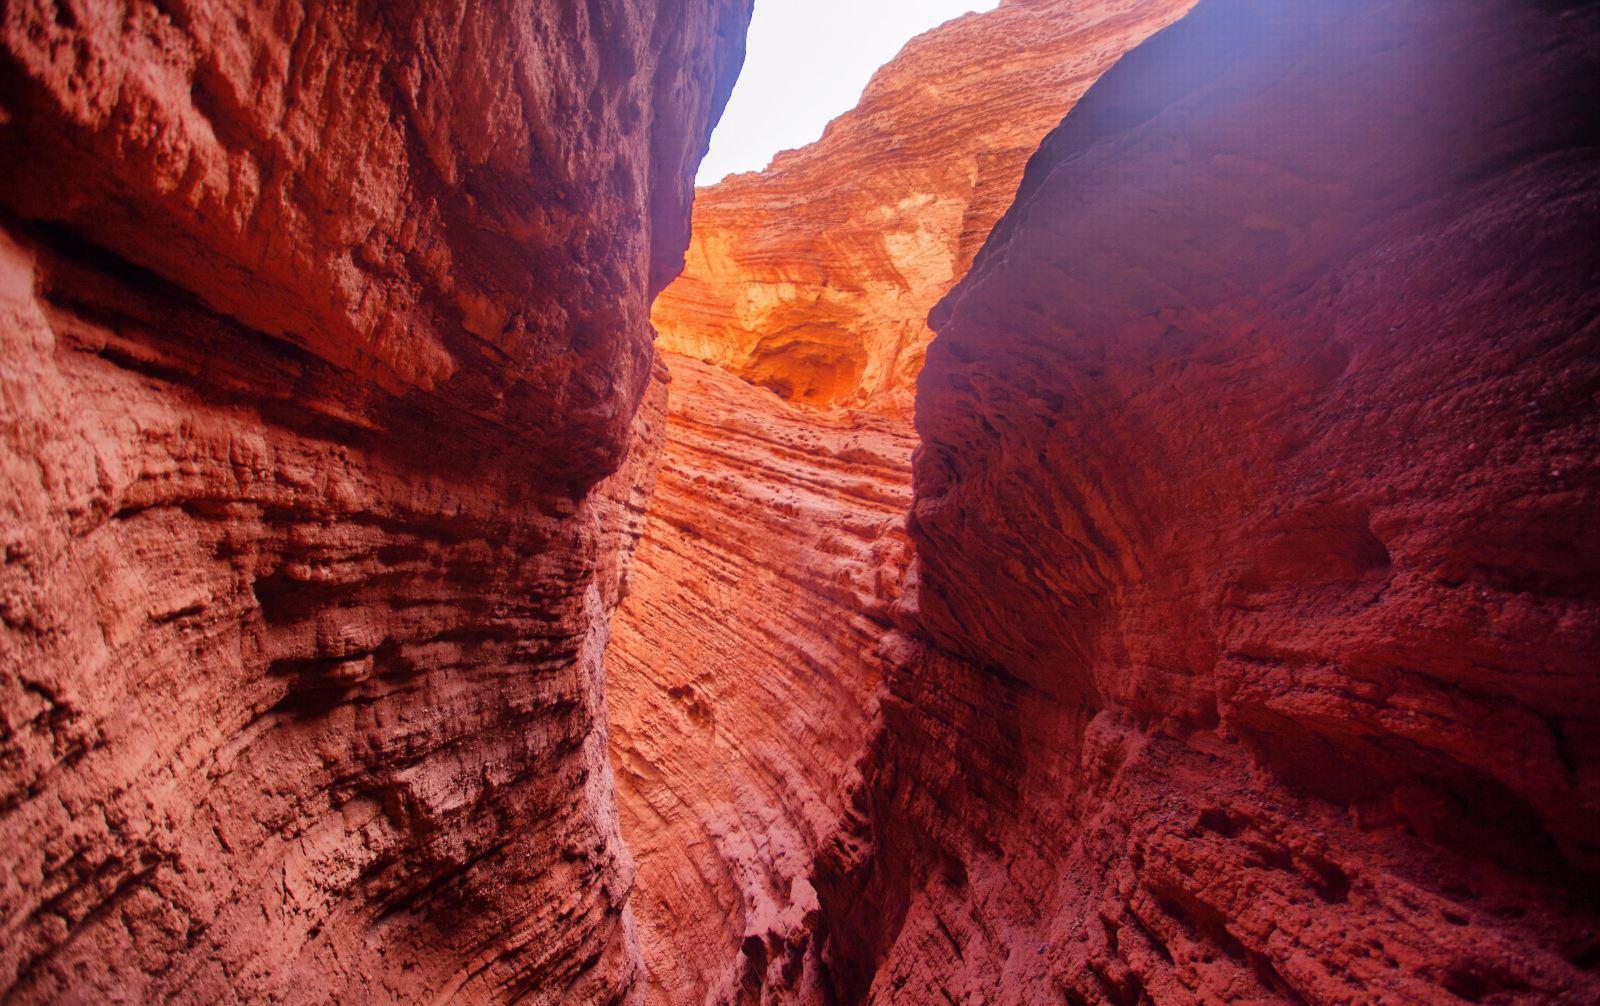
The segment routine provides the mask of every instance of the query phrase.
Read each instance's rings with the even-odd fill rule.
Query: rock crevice
[[[875,76],[858,107],[835,121],[816,144],[779,155],[768,170],[700,190],[686,273],[657,300],[653,314],[672,375],[661,472],[627,601],[619,611],[607,662],[622,831],[640,866],[634,900],[652,993],[663,1002],[828,1002],[835,984],[823,960],[818,857],[854,829],[851,794],[869,760],[880,694],[897,654],[889,641],[910,555],[903,524],[910,501],[910,392],[929,333],[922,317],[965,269],[1016,188],[1028,155],[1095,78],[1123,52],[1188,9],[1188,0],[1083,4],[1054,0],[958,18],[915,39]]]

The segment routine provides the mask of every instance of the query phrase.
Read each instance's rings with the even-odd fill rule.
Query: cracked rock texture
[[[1481,0],[1203,0],[1187,17],[1122,59],[1048,137],[971,273],[939,307],[918,393],[913,536],[917,557],[867,780],[853,801],[854,830],[827,854],[816,885],[831,943],[826,958],[843,1002],[1585,1004],[1600,1001],[1600,599],[1600,244],[1600,17],[1592,5]]]
[[[692,172],[738,65],[749,2],[294,4],[67,2],[6,4],[0,29],[0,727],[0,997],[9,1002],[619,1002],[643,995],[608,762],[600,661],[631,542],[640,533],[649,451],[623,459],[633,437],[653,437],[665,384],[654,379],[648,300],[676,271],[686,239]]]
[[[872,78],[856,108],[833,121],[817,143],[779,154],[765,171],[733,176],[699,194],[685,272],[658,301],[654,315],[664,349],[712,362],[795,401],[817,405],[864,404],[880,412],[909,415],[917,372],[931,334],[925,320],[929,310],[967,270],[990,230],[1012,200],[1024,166],[1046,133],[1117,57],[1188,9],[1194,0],[1028,0],[956,19],[913,40]]]

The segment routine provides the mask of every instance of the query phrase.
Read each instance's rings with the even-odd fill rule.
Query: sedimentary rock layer
[[[911,433],[901,421],[849,410],[829,413],[794,406],[711,365],[669,355],[671,382],[664,451],[649,518],[607,654],[612,743],[623,832],[640,867],[633,902],[654,1002],[736,1001],[765,987],[772,996],[823,1001],[811,951],[818,902],[811,885],[815,854],[836,830],[851,773],[871,731],[884,664],[877,648],[910,553],[902,522],[910,500]]]
[[[819,142],[777,156],[767,171],[731,177],[701,193],[694,207],[693,237],[684,273],[658,301],[654,313],[663,348],[713,362],[796,401],[821,405],[865,403],[880,411],[909,414],[913,386],[931,332],[924,321],[929,310],[963,274],[1011,199],[1029,155],[1091,83],[1124,52],[1189,8],[1194,0],[1034,0],[960,18],[913,40],[874,76],[857,107],[832,122]]]
[[[607,762],[600,660],[630,538],[639,532],[648,455],[621,464],[653,366],[646,307],[682,255],[692,170],[737,64],[748,2],[593,2],[587,5],[9,3],[0,32],[0,527],[0,850],[0,997],[12,1002],[613,1002],[642,992]]]
[[[623,833],[640,866],[634,904],[654,996],[672,1004],[750,999],[824,1001],[828,984],[816,967],[815,855],[833,844],[857,760],[866,754],[886,663],[880,648],[906,560],[902,538],[912,436],[904,409],[928,333],[922,316],[966,267],[1010,198],[1028,155],[1093,78],[1121,53],[1189,6],[1169,0],[1091,5],[1051,0],[960,19],[917,38],[877,74],[858,108],[838,119],[816,145],[780,156],[771,169],[700,191],[689,270],[655,305],[664,346],[706,356],[715,367],[673,354],[666,455],[629,599],[619,612],[607,661]],[[864,409],[798,408],[742,376],[812,405],[871,399]]]
[[[1592,5],[1442,0],[1280,3],[1205,0],[1187,18],[1121,60],[1051,135],[967,279],[941,304],[918,395],[913,629],[894,674],[854,841],[841,842],[818,886],[842,1001],[1144,1003],[1591,1003],[1600,997],[1596,871],[1600,866],[1600,608],[1592,578],[1600,560],[1600,254],[1592,236],[1600,215],[1600,22]]]

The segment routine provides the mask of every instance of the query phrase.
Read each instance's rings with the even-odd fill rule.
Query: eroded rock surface
[[[916,589],[859,812],[860,830],[835,850],[818,888],[843,1001],[1038,1003],[1591,1003],[1600,997],[1596,860],[1600,847],[1600,610],[1591,576],[1600,565],[1600,300],[1597,18],[1593,5],[1388,0],[1286,4],[1204,0],[1188,17],[1120,61],[1049,137],[971,274],[940,307],[917,400]]]
[[[816,854],[836,842],[859,759],[867,755],[888,658],[882,648],[908,558],[904,534],[913,440],[905,407],[927,332],[925,311],[964,270],[1014,190],[1027,157],[1089,82],[1121,53],[1189,6],[1172,2],[1083,4],[1052,0],[959,19],[917,38],[878,73],[858,108],[837,120],[818,144],[780,156],[771,169],[700,191],[689,269],[655,305],[662,346],[706,356],[711,364],[667,353],[672,374],[663,465],[628,599],[619,612],[607,661],[623,834],[640,865],[634,902],[652,993],[661,1002],[754,1001],[828,1002],[832,983],[817,963]]]
[[[623,832],[640,867],[633,902],[655,1002],[739,1001],[758,994],[822,1002],[812,951],[818,904],[811,883],[815,854],[837,829],[852,770],[871,732],[884,665],[877,649],[910,554],[903,519],[910,502],[911,433],[899,420],[847,410],[831,413],[797,407],[718,368],[668,355],[671,380],[665,442],[655,495],[607,656],[613,751]]]
[[[1005,3],[996,11],[962,17],[914,39],[873,77],[857,107],[832,122],[819,142],[778,155],[764,172],[736,175],[702,192],[694,207],[693,236],[684,273],[658,301],[654,314],[664,349],[717,364],[796,401],[815,405],[865,404],[880,412],[909,415],[915,380],[931,332],[925,322],[928,311],[966,271],[994,224],[1011,202],[1025,164],[1043,138],[1095,79],[1123,53],[1188,9],[1194,0],[1033,0]]]
[[[940,305],[918,399],[914,494],[906,399],[929,335],[921,315],[968,270],[1037,141],[1105,68],[1189,4],[1030,0],[957,21],[911,45],[821,142],[709,194],[688,277],[658,310],[676,376],[652,354],[646,311],[684,249],[692,168],[735,66],[748,2],[301,5],[10,3],[0,19],[0,992],[7,1002],[674,1002],[1201,1004],[1587,1004],[1600,1000],[1600,600],[1600,251],[1600,16],[1592,4],[1506,0],[1211,0],[1118,63],[1048,138],[970,276]]]
[[[600,661],[630,542],[640,532],[649,454],[622,463],[653,368],[647,305],[680,261],[694,167],[738,63],[748,2],[594,2],[590,5],[9,3],[0,32],[0,531],[0,849],[0,997],[11,1002],[616,1002],[642,993],[606,750]]]

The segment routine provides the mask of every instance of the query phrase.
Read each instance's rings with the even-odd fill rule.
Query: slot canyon
[[[1600,193],[1600,5],[1571,0],[1004,0],[915,36],[816,141],[706,187],[694,183],[766,0],[505,0],[495,3],[214,0],[12,0],[0,26],[0,1003],[935,1004],[1122,1006],[1600,1003]]]

